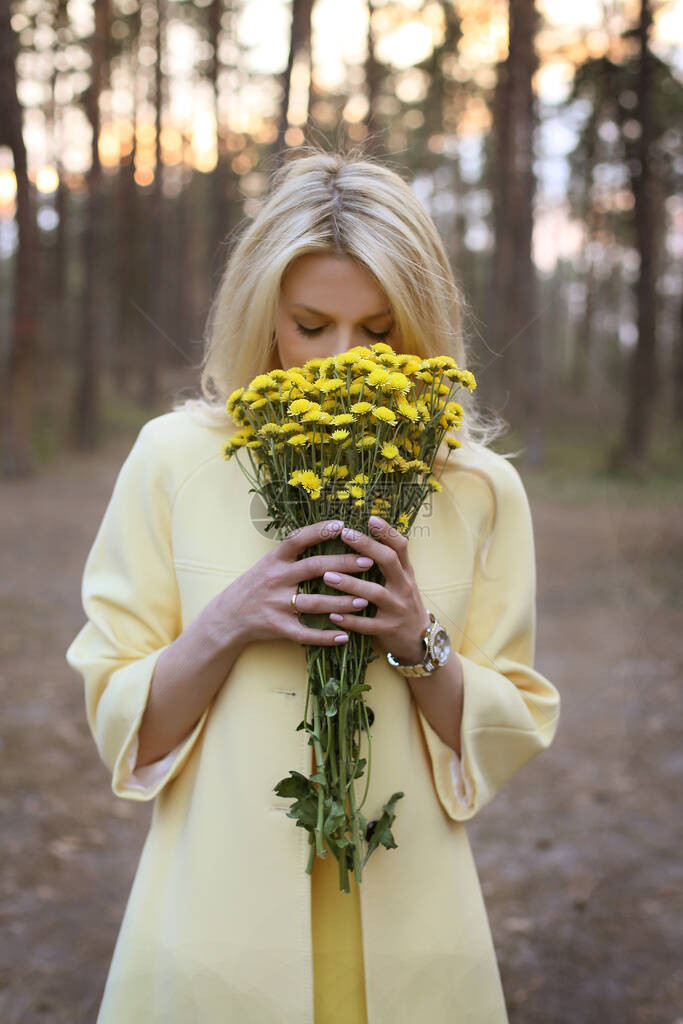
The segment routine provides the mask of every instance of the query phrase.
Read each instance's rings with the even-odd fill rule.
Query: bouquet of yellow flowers
[[[303,366],[261,374],[229,396],[226,405],[239,429],[221,448],[226,460],[245,447],[251,466],[251,472],[238,460],[241,468],[266,505],[270,528],[280,539],[296,528],[330,518],[342,519],[349,528],[361,529],[370,515],[378,515],[406,535],[429,492],[442,490],[431,469],[444,436],[460,428],[464,409],[450,395],[458,385],[473,391],[477,384],[471,371],[460,369],[450,356],[423,357],[397,353],[386,343],[355,347],[335,357],[310,359]],[[393,793],[371,830],[362,812],[370,782],[372,709],[365,702],[365,672],[371,660],[372,636],[351,631],[342,649],[306,644],[308,682],[304,718],[297,728],[308,731],[315,753],[316,769],[309,778],[293,770],[273,788],[279,796],[295,798],[288,815],[309,832],[310,854],[306,871],[312,873],[315,855],[325,857],[325,844],[338,861],[340,890],[349,893],[349,869],[360,884],[363,867],[376,847],[397,848],[391,830],[401,792]],[[347,553],[348,547],[335,536],[317,544],[309,554]],[[302,582],[301,593],[336,593],[321,579]],[[306,624],[318,629],[330,626],[325,614],[302,615]],[[363,799],[358,803],[354,787],[368,764]],[[382,572],[373,563],[365,578],[383,584]],[[447,435],[448,454],[462,443]],[[367,759],[361,756],[361,735],[367,736]],[[376,611],[370,603],[362,613],[372,617]]]

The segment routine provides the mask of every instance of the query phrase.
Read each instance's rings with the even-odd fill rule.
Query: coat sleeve
[[[171,538],[171,489],[151,420],[142,428],[117,477],[108,505],[85,564],[82,582],[82,602],[87,621],[68,648],[65,660],[81,675],[84,683],[87,721],[101,758],[111,773],[113,794],[131,800],[151,800],[180,772],[200,734],[209,711],[208,705],[191,731],[176,748],[155,764],[141,767],[134,773],[140,728],[157,659],[182,631],[179,593],[173,564]]]
[[[517,469],[501,456],[490,474],[494,494],[493,527],[484,552],[484,571],[477,554],[466,621],[461,635],[452,636],[453,655],[461,660],[463,675],[463,709],[461,725],[461,758],[440,738],[418,706],[418,713],[428,748],[437,795],[447,815],[456,822],[471,819],[524,764],[551,745],[557,729],[560,710],[560,694],[554,685],[534,668],[536,615],[536,572],[532,517],[527,495]]]

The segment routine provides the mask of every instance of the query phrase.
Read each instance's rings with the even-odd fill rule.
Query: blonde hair
[[[469,365],[462,325],[463,313],[471,311],[455,280],[444,246],[432,219],[400,174],[355,148],[347,152],[327,152],[306,144],[272,174],[270,191],[229,256],[207,320],[200,380],[202,397],[180,399],[173,405],[206,425],[238,429],[225,407],[227,396],[269,367],[275,350],[275,326],[281,281],[291,261],[305,253],[320,252],[349,256],[370,271],[389,298],[404,350],[419,356],[450,355],[461,368],[477,370]],[[507,431],[508,424],[496,414],[489,418],[480,411],[475,394],[460,388],[455,395],[465,411],[457,436],[465,450],[476,451]]]

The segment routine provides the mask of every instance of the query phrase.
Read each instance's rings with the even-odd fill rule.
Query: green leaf
[[[373,851],[381,844],[388,849],[397,848],[391,829],[391,825],[395,818],[394,804],[400,798],[404,796],[404,792],[396,792],[383,807],[383,812],[376,826],[369,842],[367,852],[363,862],[365,864]]]
[[[311,781],[320,783],[325,784],[327,780],[324,771],[318,769],[314,774],[309,777]]]
[[[353,698],[360,695],[363,692],[371,690],[372,688],[369,684],[356,683],[345,695],[346,698]]]
[[[325,834],[333,832],[345,822],[346,818],[344,807],[339,801],[333,799],[331,807],[324,823],[324,830]]]
[[[361,758],[358,763],[354,776],[356,779],[361,777],[367,763],[367,758]]]
[[[290,774],[291,778],[285,778],[279,781],[274,788],[274,792],[281,797],[299,797],[303,796],[309,791],[310,787],[307,777],[300,773],[294,770],[290,770]]]

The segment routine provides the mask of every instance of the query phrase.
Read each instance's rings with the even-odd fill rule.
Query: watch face
[[[433,656],[440,666],[444,664],[450,652],[450,641],[447,633],[443,628],[439,628],[435,633],[432,640]]]

